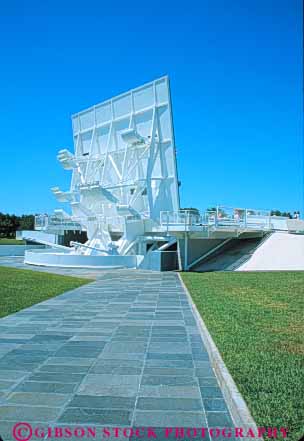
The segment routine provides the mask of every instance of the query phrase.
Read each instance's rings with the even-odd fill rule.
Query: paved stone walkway
[[[202,341],[184,290],[175,273],[155,273],[146,271],[116,270],[99,274],[99,278],[94,282],[11,315],[0,320],[0,434],[5,441],[12,439],[11,429],[15,422],[24,421],[47,428],[60,425],[144,427],[156,427],[161,440],[164,427],[233,427],[232,422]]]

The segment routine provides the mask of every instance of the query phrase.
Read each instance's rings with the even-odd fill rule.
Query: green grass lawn
[[[212,273],[183,273],[182,277],[229,370],[245,400],[258,426],[286,427],[290,430],[288,440],[296,441],[304,434],[304,272],[235,273],[214,272]]]
[[[28,270],[24,270],[5,267],[0,267],[0,317],[2,317],[58,295],[66,291],[73,289],[90,282],[90,279],[79,278],[59,275]]]
[[[20,240],[9,238],[0,238],[0,245],[24,245],[27,243],[23,240]]]

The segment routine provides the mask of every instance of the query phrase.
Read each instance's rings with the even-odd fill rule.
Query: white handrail
[[[228,209],[224,207],[218,206],[216,211],[214,210],[205,212],[203,216],[193,210],[180,210],[175,212],[163,211],[160,214],[160,223],[162,227],[165,227],[168,233],[170,226],[175,226],[180,225],[186,232],[187,227],[195,226],[207,229],[208,231],[212,228],[220,229],[230,227],[237,228],[241,230],[249,229],[256,230],[269,231],[273,229],[271,220],[278,218],[270,215],[270,211],[265,210],[247,209],[234,208],[234,209],[229,208],[230,212],[227,213]],[[283,220],[288,218],[280,218]]]

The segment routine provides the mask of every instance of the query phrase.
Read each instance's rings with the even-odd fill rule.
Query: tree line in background
[[[0,238],[15,238],[15,232],[18,230],[34,230],[34,223],[35,215],[25,215],[19,216],[2,213],[0,211]]]
[[[277,216],[281,216],[290,218],[290,219],[294,217],[295,213],[300,213],[295,211],[293,216],[290,212],[282,212],[279,210],[271,210],[271,215]]]

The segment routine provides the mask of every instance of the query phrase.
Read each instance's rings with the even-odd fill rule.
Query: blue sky
[[[289,210],[303,209],[302,32],[302,2],[298,0],[206,0],[181,2],[175,1],[70,1],[10,1],[1,4],[0,31],[1,68],[0,73],[1,118],[0,165],[0,212],[21,213],[52,212],[58,205],[49,188],[57,185],[65,189],[69,187],[70,173],[61,169],[56,160],[57,151],[63,147],[72,148],[71,114],[165,74],[170,75],[179,175],[181,182],[181,205],[203,208],[217,203],[232,206]]]

